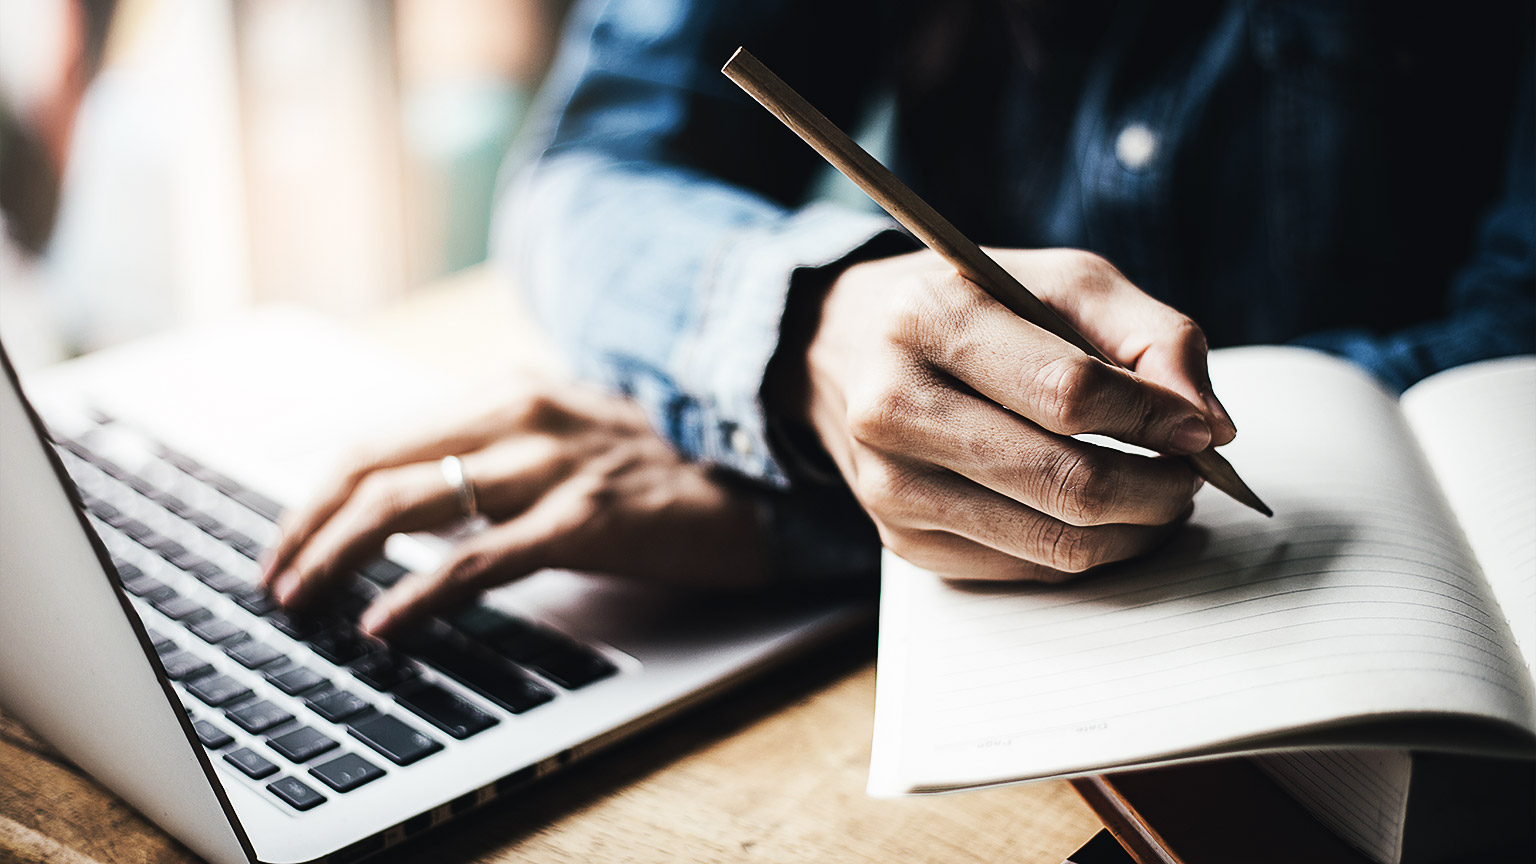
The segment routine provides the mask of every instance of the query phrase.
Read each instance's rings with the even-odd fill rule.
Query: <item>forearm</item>
[[[778,345],[787,292],[796,271],[832,265],[891,230],[889,221],[856,211],[823,206],[790,211],[744,190],[681,168],[641,163],[616,163],[590,153],[569,152],[538,164],[514,193],[508,220],[500,234],[502,256],[510,262],[537,319],[572,361],[578,373],[640,401],[658,430],[688,457],[720,465],[753,478],[783,485],[786,476],[770,445],[762,394],[765,371]]]

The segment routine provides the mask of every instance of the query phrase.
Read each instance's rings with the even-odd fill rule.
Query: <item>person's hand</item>
[[[1071,250],[989,250],[1003,266],[1130,373],[1093,359],[1055,336],[1017,317],[930,251],[852,265],[832,283],[809,322],[805,364],[788,374],[805,376],[786,389],[877,526],[886,548],[922,567],[956,578],[1060,581],[1077,573],[1147,551],[1189,514],[1199,480],[1185,461],[1127,453],[1078,440],[1070,436],[1094,432],[1163,454],[1190,454],[1232,440],[1236,429],[1210,390],[1204,335],[1191,320],[1142,293],[1102,258]]]
[[[548,567],[575,569],[681,586],[745,587],[766,581],[767,570],[755,503],[700,466],[684,462],[651,428],[637,405],[576,385],[535,385],[479,416],[452,421],[354,459],[309,505],[284,517],[281,537],[266,561],[263,581],[283,605],[302,608],[352,576],[349,568],[376,554],[391,533],[440,527],[463,518],[461,501],[440,467],[443,456],[458,456],[479,508],[493,525],[464,539],[436,571],[408,575],[376,600],[360,619],[363,631],[377,634],[461,602],[490,587]]]

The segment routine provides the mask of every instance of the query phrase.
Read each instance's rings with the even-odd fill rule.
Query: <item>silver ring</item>
[[[462,463],[458,457],[450,455],[442,458],[439,464],[444,479],[453,491],[465,518],[473,518],[479,515],[477,499],[473,485],[468,479],[463,469]]]

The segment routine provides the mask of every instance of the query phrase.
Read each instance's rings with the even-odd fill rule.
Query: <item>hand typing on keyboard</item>
[[[339,589],[357,564],[377,554],[390,533],[438,528],[464,518],[467,505],[488,517],[490,526],[465,538],[438,570],[410,575],[379,596],[360,618],[363,631],[377,635],[466,601],[482,591],[544,568],[565,568],[690,587],[747,588],[767,580],[757,503],[701,466],[685,462],[650,427],[636,404],[576,385],[531,383],[493,408],[443,423],[368,451],[353,460],[311,503],[286,515],[281,537],[264,562],[262,581],[285,607],[301,607]],[[442,464],[445,456],[457,457],[467,488],[457,488]]]

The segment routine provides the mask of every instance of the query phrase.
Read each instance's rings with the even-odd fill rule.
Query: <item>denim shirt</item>
[[[543,97],[540,149],[504,197],[495,240],[541,322],[584,374],[641,401],[658,429],[687,456],[759,480],[768,488],[782,568],[811,579],[872,564],[873,534],[848,493],[789,456],[761,392],[791,288],[851,262],[915,247],[889,220],[865,208],[812,201],[821,159],[718,72],[735,47],[743,44],[845,129],[882,96],[893,105],[888,159],[896,173],[981,245],[1084,248],[1105,256],[1142,289],[1195,318],[1213,344],[1302,343],[1349,357],[1395,389],[1454,364],[1536,350],[1536,74],[1531,3],[1441,5],[1355,2],[1026,3],[1003,0],[595,0],[577,6]]]

